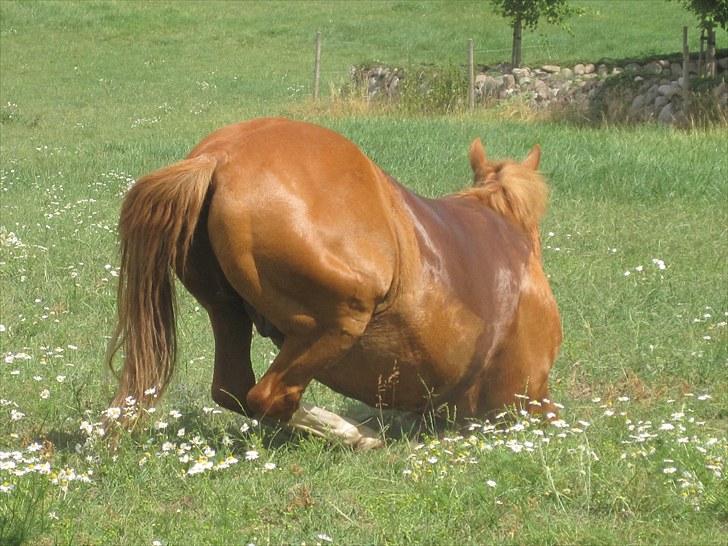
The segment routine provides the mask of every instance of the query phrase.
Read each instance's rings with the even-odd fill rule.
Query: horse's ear
[[[488,163],[486,157],[485,150],[479,138],[476,138],[471,144],[469,150],[469,157],[472,170],[474,174],[474,178],[476,181],[485,179]]]
[[[521,164],[534,171],[538,170],[541,154],[541,147],[537,144],[533,146],[533,147],[527,156]]]

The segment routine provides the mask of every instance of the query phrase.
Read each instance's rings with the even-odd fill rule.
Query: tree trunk
[[[513,28],[512,62],[511,60],[512,68],[516,68],[521,66],[522,58],[521,49],[522,23],[519,17],[514,21]]]
[[[697,72],[699,77],[704,77],[704,65],[705,58],[704,54],[705,44],[707,40],[705,27],[701,29],[699,44],[700,42],[700,46],[698,58]]]

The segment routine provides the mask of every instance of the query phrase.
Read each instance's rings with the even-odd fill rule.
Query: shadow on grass
[[[142,444],[154,438],[154,442],[173,441],[195,443],[196,436],[215,449],[221,449],[224,445],[236,456],[245,456],[247,451],[262,448],[269,450],[299,450],[314,437],[334,448],[350,449],[334,438],[324,439],[306,432],[296,430],[275,421],[266,419],[259,421],[227,410],[191,407],[180,406],[179,417],[171,418],[168,413],[160,411],[145,416],[137,421],[131,430],[118,429],[109,431],[99,441],[113,450],[125,443]],[[447,434],[460,434],[467,430],[470,423],[457,422],[451,417],[432,411],[423,414],[393,410],[373,408],[355,400],[345,399],[337,414],[373,429],[389,445],[418,443],[429,437],[440,437]],[[40,440],[50,444],[49,448],[56,452],[74,453],[87,442],[88,435],[81,430],[71,431],[55,428],[46,432]],[[234,445],[225,444],[225,438],[235,439]]]

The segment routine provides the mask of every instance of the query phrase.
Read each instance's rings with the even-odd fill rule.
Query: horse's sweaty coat
[[[317,421],[354,444],[365,445],[354,426],[323,410],[299,408],[300,395],[312,379],[373,406],[422,412],[446,406],[456,418],[484,417],[508,404],[519,404],[521,394],[538,401],[548,396],[547,377],[561,341],[560,318],[541,264],[537,225],[545,206],[546,188],[537,170],[541,150],[536,146],[523,163],[488,161],[479,140],[469,150],[476,184],[463,192],[433,200],[417,196],[396,182],[344,137],[316,125],[279,119],[262,119],[221,128],[197,145],[185,160],[145,176],[133,186],[124,200],[120,223],[122,261],[119,291],[119,323],[111,349],[123,348],[126,356],[116,403],[131,395],[144,403],[148,387],[164,388],[171,375],[175,353],[172,269],[209,314],[216,344],[212,396],[221,406],[252,415],[270,417],[315,431]],[[257,383],[249,360],[252,325],[279,345],[279,355]],[[553,410],[549,402],[528,409]]]

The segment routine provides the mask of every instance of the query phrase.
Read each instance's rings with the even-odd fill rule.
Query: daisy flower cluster
[[[542,418],[531,415],[524,409],[515,414],[505,411],[495,415],[495,422],[478,423],[474,422],[467,426],[467,433],[430,439],[415,446],[413,451],[408,457],[408,462],[403,474],[416,482],[426,476],[444,478],[453,473],[466,471],[468,466],[478,464],[491,452],[505,452],[516,456],[535,453],[540,447],[576,434],[581,435],[590,423],[580,420],[578,426],[572,426],[562,419],[554,419],[555,415],[551,414],[550,427],[544,427],[545,422]],[[495,487],[495,480],[486,480],[487,485]],[[541,401],[531,401],[531,403],[541,405]],[[559,404],[554,404],[558,407],[564,407]]]
[[[658,420],[639,419],[630,415],[630,397],[618,396],[608,403],[593,397],[589,412],[593,417],[589,420],[577,419],[554,419],[547,423],[543,419],[529,415],[525,410],[515,415],[500,414],[497,418],[509,418],[498,423],[472,423],[462,434],[431,437],[416,445],[407,459],[403,474],[410,481],[443,480],[455,474],[473,471],[468,468],[483,463],[497,454],[543,462],[544,454],[566,452],[589,460],[589,465],[598,466],[602,460],[609,461],[617,451],[619,463],[632,472],[640,465],[668,490],[684,499],[697,511],[709,500],[704,493],[710,486],[714,489],[727,484],[726,463],[728,456],[728,439],[725,434],[716,434],[706,421],[696,417],[692,405],[709,403],[712,395],[687,393],[681,401],[668,399],[669,416]],[[497,476],[482,476],[482,483],[488,488],[497,488]]]
[[[199,418],[200,412],[194,411],[187,415],[173,408],[161,416],[155,408],[141,409],[134,398],[127,398],[121,407],[111,407],[98,414],[98,420],[89,418],[91,411],[86,411],[86,419],[81,420],[78,429],[83,439],[74,448],[77,459],[86,468],[76,468],[59,462],[54,445],[46,439],[39,439],[22,448],[0,450],[0,495],[13,495],[19,491],[32,490],[31,480],[39,477],[65,494],[73,484],[89,484],[93,482],[94,471],[116,459],[113,440],[115,433],[124,434],[119,424],[135,419],[144,414],[133,433],[126,438],[138,453],[138,463],[140,467],[154,462],[160,464],[182,478],[189,479],[205,474],[222,472],[242,463],[259,472],[277,471],[278,466],[271,458],[271,453],[256,447],[259,422],[247,419],[240,425],[236,434],[223,433],[207,439],[197,429],[188,431],[184,423]],[[0,403],[0,410],[7,413],[6,419],[17,426],[28,417],[15,402],[3,399]],[[203,407],[201,414],[211,417],[221,413],[220,409]],[[25,434],[11,433],[5,440],[15,440],[16,445]]]
[[[57,486],[63,493],[67,493],[72,482],[91,483],[94,472],[90,469],[80,471],[68,466],[55,466],[51,451],[39,443],[35,442],[30,444],[21,450],[5,451],[0,451],[0,494],[10,494],[17,488],[20,482],[36,476],[43,476],[53,485]]]
[[[139,466],[143,466],[152,461],[164,461],[173,466],[175,473],[184,477],[190,477],[207,473],[224,471],[241,462],[252,465],[264,472],[277,469],[276,463],[261,456],[261,452],[251,447],[255,442],[254,434],[258,431],[259,423],[253,419],[247,419],[240,425],[236,434],[232,435],[226,432],[212,439],[205,438],[198,432],[188,431],[184,424],[186,415],[174,408],[162,415],[154,408],[141,408],[135,399],[128,397],[122,407],[111,407],[103,411],[98,422],[82,421],[80,428],[87,437],[86,448],[93,450],[100,440],[108,434],[104,427],[114,429],[116,424],[128,422],[142,416],[141,427],[136,428],[135,435],[143,439],[139,445],[141,455],[138,461]],[[201,413],[206,416],[214,416],[223,413],[219,408],[203,407]],[[146,394],[151,396],[155,395],[155,389],[150,389]]]
[[[728,310],[721,313],[716,312],[711,306],[706,306],[700,316],[692,318],[691,323],[697,327],[703,327],[702,340],[706,342],[713,342],[721,337],[725,338],[728,337]]]
[[[642,265],[638,265],[631,269],[627,269],[623,274],[624,277],[628,277],[632,275],[644,275],[650,270],[661,272],[666,270],[667,267],[663,259],[659,258],[652,258],[650,264],[646,267]]]
[[[99,194],[105,193],[110,189],[114,192],[116,197],[122,198],[135,182],[135,178],[130,174],[122,171],[110,170],[99,175],[98,179],[91,183],[91,187]]]
[[[684,498],[698,511],[704,500],[704,493],[707,485],[712,482],[726,484],[725,467],[728,456],[728,440],[725,435],[718,435],[707,427],[707,422],[694,416],[695,412],[684,400],[668,417],[657,421],[630,418],[626,411],[619,412],[619,424],[623,431],[621,460],[625,462],[629,470],[640,464],[648,462],[658,475],[662,475],[663,483],[671,488],[675,493]],[[709,394],[701,394],[685,393],[685,401],[693,400],[699,403],[708,403],[713,397]],[[677,406],[677,401],[669,398],[668,404]]]

